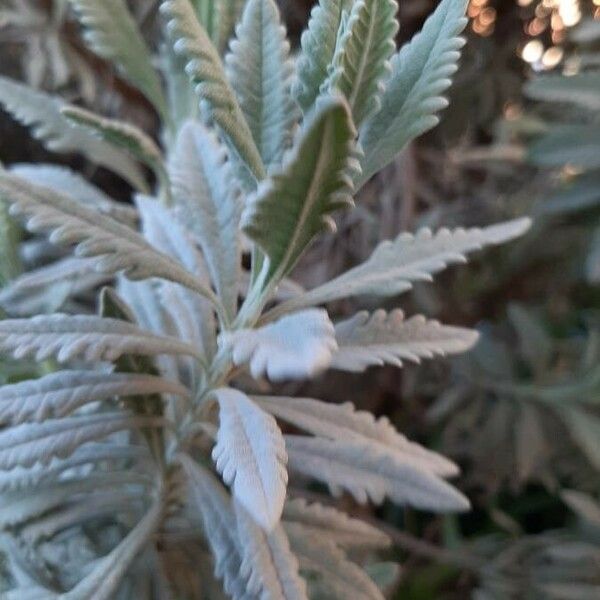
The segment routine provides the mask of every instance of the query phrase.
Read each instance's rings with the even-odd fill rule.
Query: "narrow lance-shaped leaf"
[[[161,523],[165,508],[163,498],[157,498],[144,516],[118,546],[106,556],[101,559],[91,572],[87,575],[71,590],[62,596],[66,600],[112,600],[116,593],[131,564],[149,542]]]
[[[526,83],[523,89],[525,95],[531,98],[548,102],[573,103],[588,109],[598,111],[600,110],[600,73],[587,71],[568,76],[554,75],[537,76]]]
[[[62,153],[78,152],[94,163],[104,166],[118,174],[139,190],[148,190],[143,174],[135,162],[124,152],[114,148],[82,128],[74,128],[62,114],[62,109],[68,105],[61,99],[33,89],[7,78],[0,77],[0,103],[14,118],[27,127],[31,127],[33,136],[43,142],[46,147],[53,152]]]
[[[219,303],[213,292],[171,258],[155,250],[136,232],[117,221],[52,190],[31,184],[14,176],[0,173],[0,195],[11,204],[11,214],[27,218],[27,226],[30,231],[51,231],[50,239],[53,243],[78,244],[75,251],[78,256],[100,256],[97,267],[99,271],[112,273],[124,271],[130,279],[143,279],[151,277],[160,277],[183,285],[210,299],[218,309]]]
[[[256,193],[249,199],[242,217],[243,231],[267,254],[266,281],[278,281],[290,271],[313,238],[325,229],[334,229],[335,225],[331,215],[335,210],[353,205],[351,181],[358,167],[355,146],[355,131],[347,105],[341,98],[329,97],[322,100],[313,115],[298,136],[294,146],[280,171],[274,173],[260,185]]]
[[[156,176],[162,187],[162,191],[168,196],[169,192],[168,178],[164,164],[162,154],[160,150],[151,138],[138,128],[126,122],[105,118],[79,107],[67,106],[61,110],[62,114],[77,127],[87,128],[91,132],[112,145],[123,148],[154,171]]]
[[[396,17],[397,7],[395,0],[357,0],[352,7],[347,24],[338,45],[333,62],[333,69],[329,79],[329,85],[338,89],[345,95],[351,108],[355,125],[359,127],[365,119],[380,109],[380,98],[384,89],[383,81],[390,72],[389,60],[395,49],[395,38],[398,28]]]
[[[432,15],[428,18],[420,32],[391,59],[392,72],[385,84],[385,90],[381,99],[381,109],[366,122],[361,130],[360,141],[365,154],[362,164],[362,175],[357,181],[357,187],[390,162],[409,141],[435,126],[439,120],[436,113],[447,106],[447,100],[441,96],[451,84],[451,77],[455,72],[464,40],[459,37],[467,22],[465,15],[467,0],[442,0]]]
[[[214,558],[216,577],[223,580],[224,591],[234,598],[242,598],[247,591],[247,578],[242,575],[241,570],[242,559],[237,531],[236,516],[233,509],[231,498],[222,485],[212,473],[201,466],[186,455],[181,455],[177,458],[187,477],[189,484],[191,500],[201,517],[206,537]]]
[[[227,81],[219,55],[208,36],[198,21],[188,0],[164,0],[161,5],[161,11],[169,20],[167,27],[171,38],[174,42],[176,51],[188,59],[186,70],[191,80],[196,86],[196,91],[204,107],[208,110],[208,115],[213,119],[237,154],[245,163],[256,180],[261,180],[265,175],[265,169],[249,128],[232,89]]]
[[[414,281],[431,281],[434,274],[453,264],[466,262],[466,254],[489,245],[496,245],[520,236],[529,229],[531,221],[527,217],[483,228],[458,229],[452,230],[443,228],[434,233],[426,228],[419,230],[416,234],[402,233],[394,240],[381,242],[367,261],[353,268],[323,285],[296,297],[278,306],[267,315],[271,319],[286,312],[347,297],[371,294],[377,296],[393,296],[411,289]]]
[[[68,168],[53,164],[37,163],[18,163],[11,166],[10,171],[16,175],[34,184],[52,189],[60,193],[69,195],[75,200],[93,208],[125,224],[133,227],[137,225],[138,217],[134,208],[127,204],[113,200],[97,187],[85,179],[78,173]]]
[[[372,447],[380,454],[393,456],[394,460],[404,463],[422,471],[445,477],[453,476],[458,473],[458,467],[446,458],[410,441],[396,430],[386,417],[376,419],[371,413],[364,411],[356,411],[354,405],[348,402],[341,404],[335,404],[308,398],[300,398],[257,396],[253,400],[264,409],[278,418],[314,435],[341,441],[352,441]]]
[[[103,58],[113,61],[119,68],[125,77],[147,96],[164,118],[167,114],[165,101],[160,80],[152,64],[150,54],[137,26],[129,12],[124,0],[69,0],[75,8],[81,22],[86,29],[85,38],[92,50]]]
[[[67,362],[77,358],[91,362],[100,361],[112,361],[126,353],[143,355],[172,354],[181,354],[195,356],[198,350],[176,338],[157,335],[141,329],[132,324],[115,319],[79,315],[73,316],[57,314],[47,316],[40,315],[27,319],[8,319],[0,321],[0,352],[10,352],[15,358],[19,359],[34,355],[37,361],[42,361],[54,356],[59,362]]]
[[[143,374],[111,373],[88,371],[60,371],[35,379],[0,387],[0,423],[18,424],[27,421],[42,421],[46,419],[63,417],[85,404],[109,399],[119,396],[141,396],[164,393],[188,396],[189,392],[182,385],[155,376]]]
[[[306,529],[299,523],[292,523],[285,526],[293,552],[298,556],[302,570],[320,576],[315,583],[318,590],[323,592],[319,597],[325,597],[329,600],[344,600],[350,597],[354,600],[385,600],[377,586],[359,566],[348,559],[345,554],[328,536]]]
[[[267,598],[279,598],[289,600],[308,600],[305,581],[299,576],[297,559],[291,550],[287,536],[281,524],[277,524],[270,532],[261,530],[241,505],[234,505],[237,519],[237,529],[243,553],[243,558],[240,573],[248,579],[248,590],[254,597]]]
[[[267,375],[270,380],[277,381],[287,379],[298,379],[311,377],[327,368],[337,347],[335,340],[333,326],[325,310],[312,309],[287,316],[273,323],[257,329],[240,329],[229,332],[223,332],[219,337],[220,347],[230,349],[234,364],[241,365],[248,364],[253,377],[258,378]]]
[[[238,190],[234,184],[230,166],[226,159],[226,153],[211,133],[199,123],[187,122],[180,131],[169,165],[175,206],[181,219],[200,244],[213,281],[226,311],[232,318],[237,307],[237,292],[241,258],[239,227],[241,207]]]
[[[115,432],[140,427],[155,427],[161,425],[162,421],[157,419],[151,420],[132,416],[122,411],[115,413],[103,413],[90,415],[74,416],[62,419],[50,419],[40,423],[27,423],[0,431],[0,469],[9,470],[17,466],[29,467],[39,462],[45,465],[51,462],[53,457],[66,458],[85,443],[102,439]]]
[[[153,330],[172,334],[166,321],[171,318],[179,336],[202,349],[205,358],[209,359],[215,350],[216,338],[214,312],[212,306],[206,299],[179,285],[163,281],[157,290],[163,306],[155,306],[157,302],[157,294],[151,287],[141,288],[139,284],[129,285],[121,279],[119,284],[121,289],[130,299],[136,313],[146,315],[143,322]],[[209,276],[202,256],[190,234],[176,219],[173,211],[157,203],[154,199],[137,196],[136,201],[141,218],[144,237],[157,249],[176,260],[208,287],[210,286]],[[227,293],[220,299],[227,300]],[[156,311],[160,314],[152,316]]]
[[[369,498],[379,505],[387,497],[394,502],[436,512],[463,511],[469,508],[469,501],[450,485],[430,472],[417,468],[389,454],[382,454],[374,446],[356,441],[342,441],[291,435],[286,435],[285,440],[289,462],[289,470],[314,478],[327,484],[335,495],[344,490],[350,492],[359,503],[366,503]]]
[[[294,98],[302,109],[305,114],[309,113],[319,93],[322,84],[326,81],[335,53],[339,30],[341,29],[344,14],[350,11],[354,0],[320,0],[319,4],[313,8],[307,30],[303,34],[301,40],[302,51],[297,62],[297,79],[294,84],[293,89]]]
[[[339,348],[332,358],[332,368],[356,372],[360,372],[373,365],[391,364],[401,367],[403,359],[418,362],[423,358],[432,358],[436,355],[444,355],[464,352],[473,346],[479,337],[476,331],[460,327],[445,326],[434,320],[428,320],[420,314],[405,320],[403,312],[398,309],[388,313],[382,309],[370,314],[364,310],[350,318],[336,325],[336,338]]]
[[[234,497],[260,526],[268,531],[272,530],[280,518],[286,493],[287,477],[286,465],[287,459],[283,437],[273,417],[263,411],[245,395],[237,390],[223,388],[215,391],[214,395],[219,405],[219,426],[216,443],[212,454],[218,471],[222,474],[224,481],[232,487]]]
[[[287,527],[288,523],[298,524],[304,531],[324,537],[343,548],[381,549],[391,546],[391,541],[387,534],[373,526],[359,519],[350,517],[345,513],[333,507],[320,504],[315,502],[309,504],[304,498],[296,498],[285,503],[283,515],[284,527],[288,531]]]
[[[282,26],[278,8],[274,0],[248,0],[242,20],[236,30],[236,37],[231,44],[231,50],[226,58],[227,74],[236,93],[257,148],[266,167],[280,162],[284,151],[291,145],[294,126],[297,120],[297,110],[292,100],[290,89],[293,67],[289,55],[289,45],[286,39],[285,28]]]

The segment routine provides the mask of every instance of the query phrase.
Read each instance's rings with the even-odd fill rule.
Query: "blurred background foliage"
[[[396,543],[385,560],[401,560],[401,573],[380,562],[372,576],[388,584],[390,598],[413,600],[473,598],[480,600],[536,599],[597,600],[600,594],[600,0],[470,0],[467,46],[440,126],[411,145],[363,190],[356,209],[338,221],[340,235],[321,237],[297,269],[297,278],[311,286],[368,257],[378,240],[423,226],[481,225],[526,213],[535,217],[534,229],[520,242],[487,253],[484,260],[451,270],[435,284],[420,283],[408,300],[410,308],[458,325],[476,326],[483,335],[474,351],[455,360],[342,376],[332,374],[310,384],[295,385],[295,392],[351,402],[392,419],[404,433],[456,459],[464,471],[456,483],[473,501],[473,511],[461,517],[433,517],[388,506],[368,515],[345,498],[340,501],[386,528]],[[147,102],[101,60],[87,50],[64,0],[0,0],[0,71],[104,113],[126,119],[152,133],[157,120]],[[0,285],[50,257],[29,243],[16,250],[20,235],[5,213],[0,212]],[[58,162],[3,113],[0,117],[0,161],[5,162]],[[400,3],[400,44],[408,40],[436,4],[435,0],[405,0]],[[122,181],[72,155],[62,159],[119,199],[130,193]],[[133,0],[129,5],[151,44],[158,45],[160,25],[155,0]],[[278,0],[292,38],[297,42],[313,0]],[[25,292],[48,310],[63,309],[62,299],[76,297],[72,290],[43,285],[44,295]],[[2,309],[28,305],[20,298],[0,293]],[[10,363],[3,363],[0,376],[5,381],[23,378]],[[340,315],[369,304],[360,300],[338,305]],[[80,305],[85,303],[96,282],[81,284]]]

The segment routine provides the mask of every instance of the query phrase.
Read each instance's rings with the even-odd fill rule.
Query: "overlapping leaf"
[[[286,39],[285,30],[281,23],[278,7],[273,0],[248,0],[242,20],[236,31],[236,38],[232,41],[230,53],[226,56],[227,73],[234,89],[258,150],[266,167],[280,163],[283,153],[291,144],[295,124],[297,119],[296,108],[292,100],[290,90],[293,67],[289,55],[289,44]]]
[[[397,5],[395,0],[357,0],[353,5],[336,51],[328,84],[339,89],[345,96],[351,109],[355,125],[359,127],[367,117],[379,111],[384,79],[389,75],[390,69],[388,61],[395,49],[395,38],[398,28],[396,17]]]
[[[239,223],[241,211],[241,205],[236,188],[233,184],[231,168],[227,162],[225,153],[211,133],[198,123],[188,122],[181,129],[170,163],[170,175],[173,187],[174,201],[182,220],[200,243],[219,296],[229,316],[233,318],[237,305],[237,290],[241,259],[240,254]]]
[[[450,78],[455,72],[464,40],[459,37],[467,22],[465,15],[467,2],[463,0],[443,0],[425,23],[421,31],[393,57],[391,63],[392,73],[385,83],[385,90],[381,99],[381,108],[372,118],[365,122],[359,138],[365,154],[362,164],[362,174],[357,183],[357,187],[375,173],[388,164],[410,140],[437,125],[439,118],[435,115],[449,103],[442,95],[452,83]]]
[[[355,132],[347,104],[340,98],[330,97],[322,100],[314,114],[297,137],[293,148],[280,171],[274,172],[259,187],[256,193],[250,198],[242,217],[242,229],[268,256],[267,280],[278,280],[290,271],[313,238],[325,229],[335,229],[331,213],[338,209],[353,205],[351,180],[357,169],[355,145]]]
[[[313,376],[328,367],[333,353],[337,347],[335,340],[333,327],[325,310],[311,309],[284,317],[273,323],[257,329],[242,329],[222,333],[219,338],[220,346],[231,351],[234,364],[239,365],[248,364],[253,377],[258,378],[265,375],[273,381],[288,379],[300,379]]]
[[[291,435],[285,435],[285,441],[288,454],[290,472],[294,471],[326,483],[335,495],[344,490],[350,492],[359,503],[366,503],[368,499],[380,504],[386,497],[399,504],[406,504],[422,509],[438,512],[464,511],[469,508],[468,500],[443,480],[388,453],[381,453],[374,445],[355,441],[342,441]]]
[[[130,13],[124,0],[103,0],[99,3],[95,0],[69,0],[76,10],[82,24],[86,28],[84,36],[92,50],[102,57],[112,61],[117,65],[125,77],[141,90],[163,116],[166,116],[166,106],[159,77],[152,65],[150,53]]]
[[[294,84],[293,89],[294,97],[305,114],[309,113],[320,91],[322,84],[326,81],[335,53],[338,37],[344,17],[351,9],[354,0],[320,0],[319,4],[313,8],[307,30],[303,34],[301,40],[302,52],[297,61],[297,79]]]
[[[188,60],[186,70],[191,80],[196,86],[196,92],[210,115],[239,156],[243,160],[254,177],[259,180],[265,176],[265,169],[243,114],[233,92],[226,78],[220,58],[209,37],[198,21],[189,0],[164,0],[161,5],[161,11],[169,20],[167,27],[176,50]]]
[[[62,114],[62,110],[67,104],[58,98],[33,89],[4,77],[0,77],[0,104],[16,119],[24,125],[32,128],[32,135],[43,142],[50,151],[62,153],[78,152],[94,163],[104,166],[120,175],[138,189],[146,189],[143,175],[134,161],[124,152],[116,149],[83,129],[74,128]]]
[[[213,292],[171,258],[155,250],[136,232],[117,221],[52,190],[31,184],[14,176],[2,173],[0,177],[0,194],[11,206],[11,214],[27,218],[27,226],[32,231],[51,231],[50,240],[55,243],[78,244],[76,252],[79,256],[96,256],[101,257],[97,264],[98,270],[112,273],[123,271],[132,279],[142,279],[150,277],[160,277],[183,285],[210,299],[217,304]]]
[[[264,530],[270,531],[276,526],[282,511],[286,493],[287,477],[286,465],[287,459],[283,437],[274,419],[255,404],[245,395],[237,390],[222,388],[213,392],[219,405],[219,426],[216,443],[212,454],[217,468],[226,483],[232,487],[234,497]]]
[[[434,233],[425,227],[415,234],[402,233],[395,240],[381,242],[367,261],[324,284],[279,306],[271,313],[271,317],[281,313],[312,305],[325,303],[341,298],[360,295],[393,296],[411,289],[414,281],[430,281],[433,275],[451,264],[465,262],[467,253],[510,240],[523,234],[530,227],[530,219],[522,218],[483,228],[464,229],[460,228],[454,230],[442,229]]]
[[[381,309],[371,314],[363,310],[351,318],[336,324],[336,340],[339,348],[334,355],[331,364],[332,368],[357,372],[364,371],[368,366],[390,364],[402,367],[402,359],[420,363],[421,358],[432,358],[436,355],[444,355],[464,352],[473,346],[478,338],[477,332],[466,328],[445,326],[434,320],[428,320],[420,314],[405,320],[403,312],[398,309],[388,313]]]

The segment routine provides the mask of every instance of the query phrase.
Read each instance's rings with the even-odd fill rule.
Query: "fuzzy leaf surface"
[[[153,334],[134,325],[117,319],[102,318],[94,316],[53,314],[48,316],[40,315],[27,319],[9,319],[0,321],[0,351],[10,353],[17,359],[34,356],[38,362],[54,357],[60,362],[66,362],[76,359],[92,362],[117,360],[122,354],[134,354],[150,356],[160,354],[180,354],[196,356],[197,352],[195,348],[175,338]]]
[[[257,396],[253,399],[264,409],[279,418],[317,436],[340,441],[352,441],[376,448],[379,453],[392,455],[394,459],[413,466],[415,468],[444,477],[456,475],[459,471],[456,465],[444,457],[408,440],[405,436],[398,432],[386,417],[376,418],[368,411],[356,411],[352,403],[335,404],[308,398],[298,398],[263,396]]]
[[[236,38],[231,42],[230,51],[226,58],[227,73],[264,164],[267,168],[271,165],[280,163],[283,153],[291,144],[293,137],[293,129],[297,120],[297,110],[292,100],[290,91],[293,68],[290,58],[285,29],[282,25],[278,7],[274,0],[248,0],[242,20],[236,30]]]
[[[280,279],[290,271],[313,238],[324,230],[336,228],[330,213],[342,208],[353,206],[352,193],[352,178],[357,168],[355,144],[355,132],[347,104],[341,98],[329,97],[323,99],[310,119],[300,132],[280,171],[272,173],[249,199],[242,217],[242,229],[268,255],[267,280]]]
[[[426,21],[421,31],[391,59],[391,76],[384,82],[385,90],[381,98],[381,109],[366,122],[361,130],[360,141],[365,153],[359,185],[388,164],[409,141],[437,125],[439,118],[436,113],[447,106],[448,102],[442,95],[451,85],[451,76],[456,72],[461,49],[465,42],[460,36],[467,22],[465,15],[467,0],[442,0],[434,12]]]
[[[80,21],[86,29],[84,35],[86,41],[92,50],[100,56],[115,63],[119,68],[124,76],[146,96],[163,116],[166,114],[166,107],[160,79],[152,64],[150,54],[138,28],[130,13],[124,0],[103,0],[99,2],[95,0],[69,0],[76,10]]]
[[[0,423],[18,424],[27,421],[41,422],[47,419],[64,417],[78,408],[88,403],[110,399],[117,396],[135,396],[151,394],[176,394],[184,397],[189,396],[189,392],[179,384],[152,375],[120,373],[106,373],[90,371],[59,371],[40,378],[2,386],[0,390]]]
[[[180,131],[170,163],[170,177],[172,182],[174,201],[180,217],[201,245],[212,278],[228,316],[233,317],[237,306],[237,290],[241,259],[240,253],[239,224],[241,213],[241,204],[225,152],[211,132],[198,122],[187,122]]]
[[[169,20],[167,27],[176,51],[187,59],[186,70],[204,107],[220,129],[230,145],[244,162],[257,181],[265,177],[265,169],[253,139],[252,134],[225,74],[219,55],[206,32],[198,21],[189,0],[164,0],[161,5],[161,11]]]
[[[309,378],[324,370],[329,366],[333,354],[337,347],[333,326],[325,310],[312,309],[289,315],[258,329],[243,329],[222,333],[219,337],[220,346],[231,349],[234,364],[239,365],[248,364],[252,375],[256,379],[265,375],[274,381]]]
[[[27,219],[27,226],[30,231],[51,231],[50,242],[65,244],[77,244],[76,255],[86,257],[101,257],[97,264],[98,271],[114,273],[124,271],[130,279],[143,279],[151,277],[163,278],[183,285],[215,301],[214,294],[195,277],[184,269],[173,259],[155,250],[136,232],[113,219],[75,201],[70,197],[46,188],[34,185],[14,176],[2,173],[0,177],[0,194],[11,206],[10,213]]]
[[[211,453],[217,469],[225,482],[232,487],[233,496],[262,528],[268,531],[272,530],[280,519],[286,494],[287,478],[286,464],[287,458],[283,437],[273,417],[261,409],[243,393],[232,389],[222,388],[213,392],[219,405],[219,426],[216,445]]]
[[[277,307],[272,311],[271,316],[312,305],[325,303],[342,298],[363,295],[392,296],[400,294],[411,289],[414,281],[432,281],[432,275],[441,271],[451,264],[466,262],[466,254],[483,248],[490,245],[500,244],[520,236],[530,228],[530,221],[527,217],[483,228],[457,229],[451,230],[443,228],[434,233],[428,228],[421,229],[416,234],[402,233],[394,240],[381,242],[376,248],[368,260],[326,283]]]
[[[294,83],[293,90],[294,98],[305,114],[309,113],[320,91],[321,86],[327,79],[335,54],[338,36],[344,17],[351,9],[354,0],[322,0],[312,9],[308,26],[301,38],[301,47],[302,51],[297,62],[297,79]]]
[[[299,566],[296,557],[291,550],[287,536],[281,524],[277,524],[271,531],[265,531],[258,526],[247,512],[240,506],[236,505],[237,529],[243,552],[243,558],[240,572],[243,576],[248,578],[248,591],[253,595],[262,599],[273,598],[292,600],[308,600],[305,581],[300,577],[298,570]]]
[[[288,456],[289,471],[294,471],[326,483],[334,494],[338,495],[344,490],[352,494],[359,503],[365,503],[370,499],[377,504],[381,504],[386,497],[398,504],[411,506],[435,512],[448,512],[463,511],[469,508],[469,501],[445,481],[390,454],[380,452],[375,445],[354,441],[342,441],[291,435],[286,435],[285,440]]]
[[[333,69],[329,81],[329,85],[336,88],[345,95],[352,112],[354,122],[358,128],[368,116],[379,111],[381,104],[381,96],[384,90],[383,82],[390,73],[389,59],[395,50],[395,38],[398,28],[396,17],[397,5],[394,0],[357,0],[352,7],[333,62]]]
[[[405,320],[403,311],[399,309],[394,310],[389,313],[381,309],[371,314],[363,310],[351,318],[336,324],[336,340],[339,348],[332,358],[331,368],[355,372],[361,372],[374,365],[381,366],[387,363],[401,367],[403,359],[419,363],[422,358],[432,358],[437,355],[446,355],[464,352],[469,349],[476,343],[478,336],[476,331],[460,327],[445,326],[434,320],[427,320],[423,315],[417,315]]]
[[[118,174],[139,190],[147,187],[142,173],[136,163],[124,152],[116,149],[87,131],[80,128],[74,128],[62,113],[62,109],[67,105],[62,99],[31,88],[5,77],[0,77],[0,105],[23,125],[30,127],[34,138],[38,139],[50,150],[57,153],[79,152],[93,163],[104,166]]]

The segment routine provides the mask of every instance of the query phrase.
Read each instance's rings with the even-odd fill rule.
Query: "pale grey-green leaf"
[[[214,391],[219,407],[219,426],[216,444],[212,453],[217,469],[227,484],[231,486],[235,500],[240,503],[254,520],[266,531],[272,531],[280,519],[286,494],[287,478],[286,464],[287,458],[282,434],[272,416],[262,410],[243,393],[233,389],[222,388]]]
[[[381,99],[381,109],[361,127],[360,141],[365,154],[362,164],[362,174],[357,183],[357,188],[374,174],[388,164],[409,141],[435,126],[440,119],[435,115],[449,103],[442,95],[451,84],[451,76],[455,73],[464,41],[459,36],[466,24],[465,12],[467,0],[442,0],[432,15],[428,18],[420,32],[391,59],[392,74],[384,83],[385,89]]]
[[[241,329],[222,333],[219,337],[220,346],[231,351],[234,364],[239,365],[248,364],[253,378],[265,376],[274,381],[308,378],[314,376],[328,367],[333,353],[337,347],[335,340],[333,326],[325,310],[311,309],[286,316],[279,320],[257,329]]]

